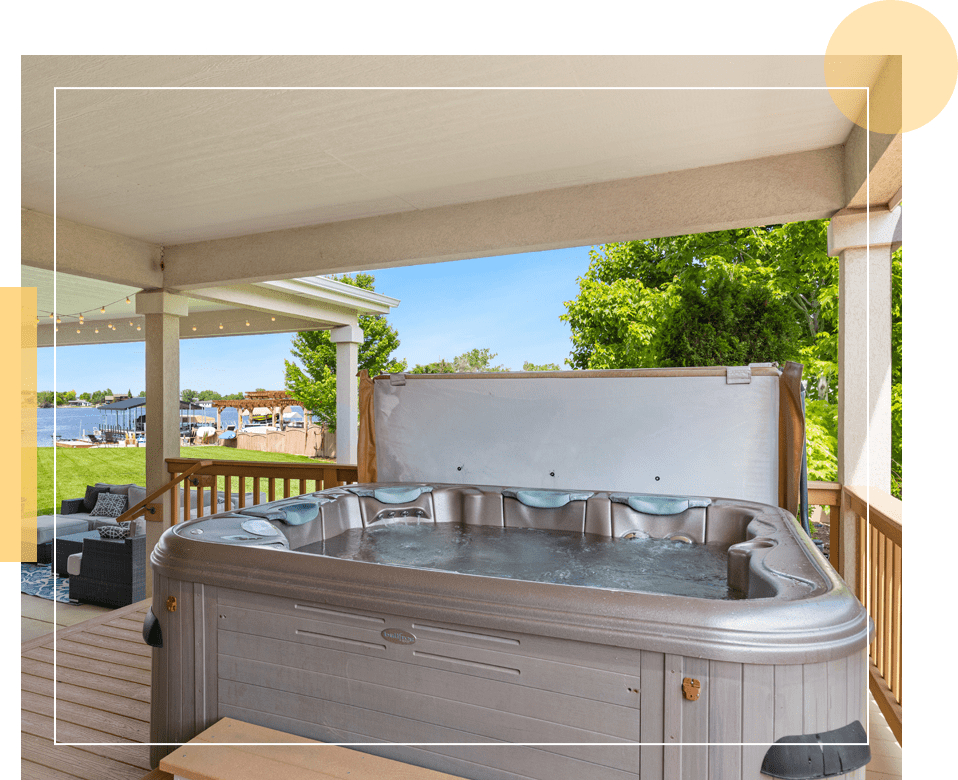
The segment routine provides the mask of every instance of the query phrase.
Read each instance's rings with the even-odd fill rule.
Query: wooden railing
[[[875,625],[875,638],[871,645],[869,687],[889,726],[901,745],[902,697],[902,502],[881,489],[839,485],[835,483],[810,482],[809,487],[809,504],[830,506],[830,560],[865,606]],[[842,512],[850,514],[854,519],[854,539],[847,545],[843,544]],[[844,546],[854,550],[855,567],[847,566],[842,556]],[[852,580],[845,574],[854,568]]]
[[[340,485],[358,482],[357,465],[317,464],[297,462],[261,462],[217,460],[193,470],[200,461],[186,458],[170,458],[166,461],[171,480],[177,480],[185,471],[194,470],[186,480],[187,490],[176,490],[172,493],[170,520],[171,524],[190,519],[194,511],[193,502],[196,501],[195,516],[200,517],[218,512],[219,495],[222,491],[222,502],[227,509],[231,508],[235,497],[237,509],[266,502],[317,491]]]

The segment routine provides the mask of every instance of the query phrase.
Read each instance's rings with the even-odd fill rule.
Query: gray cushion
[[[98,529],[98,532],[101,538],[116,539],[126,538],[127,534],[127,528],[123,525],[115,524],[111,526],[104,526]]]
[[[67,573],[72,576],[76,576],[80,574],[81,566],[82,553],[76,553],[69,556],[67,560]]]
[[[50,515],[37,517],[37,544],[44,544],[51,541],[55,536],[60,537],[88,531],[90,526],[86,519],[73,515]]]
[[[146,489],[137,485],[133,485],[129,487],[128,498],[128,508],[131,508],[142,501],[146,498]]]
[[[96,505],[98,496],[104,493],[108,493],[110,489],[108,485],[99,484],[92,486],[87,486],[84,498],[84,507],[86,512],[91,513]]]
[[[90,514],[94,517],[108,517],[115,518],[123,514],[127,507],[127,496],[109,493],[103,493],[98,496],[96,505]]]

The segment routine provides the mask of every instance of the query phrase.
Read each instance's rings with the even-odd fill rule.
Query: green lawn
[[[63,499],[82,497],[87,486],[98,482],[116,484],[134,483],[145,487],[145,448],[105,448],[73,449],[37,447],[37,516],[56,513]],[[217,460],[319,463],[324,461],[302,456],[244,450],[215,446],[205,447],[185,447],[181,449],[181,457]],[[54,452],[56,456],[56,494],[54,497]]]

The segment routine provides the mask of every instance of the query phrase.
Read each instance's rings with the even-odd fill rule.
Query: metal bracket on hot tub
[[[783,737],[770,747],[763,760],[761,771],[765,775],[786,780],[809,780],[847,774],[866,765],[871,757],[866,734],[862,724],[857,720],[845,726],[828,732]]]

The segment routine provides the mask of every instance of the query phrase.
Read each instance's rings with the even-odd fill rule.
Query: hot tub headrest
[[[566,505],[572,501],[585,501],[595,494],[591,492],[579,492],[575,493],[546,490],[517,490],[503,489],[502,496],[514,498],[524,505],[536,508],[558,508]]]
[[[390,504],[403,504],[413,502],[421,495],[433,491],[433,486],[408,486],[373,488],[349,487],[345,489],[358,496],[372,497],[381,503]]]
[[[305,524],[318,518],[320,513],[320,507],[324,504],[332,503],[335,499],[330,497],[322,496],[315,496],[306,501],[300,501],[293,503],[268,505],[262,508],[256,507],[238,510],[239,514],[248,515],[282,522],[292,526]]]
[[[708,507],[711,503],[711,499],[699,499],[679,497],[648,495],[634,495],[612,494],[609,499],[615,503],[627,504],[634,510],[645,514],[658,515],[673,515],[680,514],[693,507]]]

